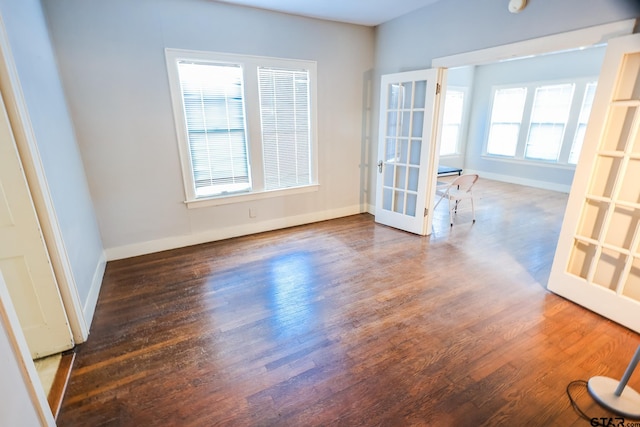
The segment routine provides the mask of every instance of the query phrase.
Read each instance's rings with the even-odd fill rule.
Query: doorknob
[[[383,163],[383,162],[384,161],[380,160],[377,165],[379,170],[379,173],[382,173]]]

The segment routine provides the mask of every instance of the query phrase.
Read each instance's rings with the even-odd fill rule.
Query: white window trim
[[[488,114],[489,120],[486,127],[481,157],[493,160],[502,160],[522,164],[527,164],[543,166],[557,166],[564,169],[575,169],[575,164],[567,163],[575,134],[585,89],[587,84],[598,80],[598,76],[576,78],[515,83],[506,85],[496,85],[491,87],[491,101]],[[563,84],[575,84],[570,112],[565,128],[558,161],[525,158],[526,144],[531,123],[531,116],[536,88],[543,86],[558,85]],[[491,113],[496,91],[511,88],[526,88],[527,92],[516,150],[515,156],[504,156],[487,152],[489,134],[491,126]]]
[[[315,61],[278,58],[167,48],[165,54],[174,119],[185,193],[185,203],[189,209],[195,208],[236,203],[317,191],[319,187],[318,178],[317,110],[317,65]],[[195,60],[207,62],[240,64],[243,69],[249,166],[252,185],[252,191],[227,195],[221,195],[204,198],[196,198],[193,182],[193,176],[180,87],[177,64],[178,60]],[[303,68],[309,71],[310,124],[311,128],[310,136],[311,174],[311,185],[273,190],[265,190],[264,178],[259,97],[257,71],[258,66],[268,67]]]

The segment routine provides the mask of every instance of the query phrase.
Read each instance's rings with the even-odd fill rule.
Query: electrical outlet
[[[252,207],[253,208],[249,208],[249,217],[252,218],[256,218],[257,214],[257,209]]]

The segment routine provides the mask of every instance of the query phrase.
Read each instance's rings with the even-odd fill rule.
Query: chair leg
[[[470,200],[471,200],[472,213],[473,223],[477,222],[476,221],[475,216],[474,202],[473,195]]]
[[[450,225],[452,228],[453,224],[453,209],[451,205],[451,199],[449,199],[449,211]]]

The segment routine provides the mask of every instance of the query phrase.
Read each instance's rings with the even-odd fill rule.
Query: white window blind
[[[240,65],[228,64],[200,63],[178,61],[178,69],[187,133],[190,157],[196,198],[248,191],[252,190],[248,164],[245,112],[243,92],[243,73]]]
[[[491,118],[490,128],[487,146],[487,153],[496,155],[507,156],[515,156],[521,123],[527,92],[527,88],[508,88],[506,89],[499,89],[495,92]]]
[[[440,150],[440,155],[450,155],[458,153],[461,126],[463,113],[464,97],[464,91],[447,89],[445,100],[445,104],[443,116],[443,125]]]
[[[574,84],[562,84],[558,85],[543,86],[536,88],[531,116],[529,131],[525,152],[525,158],[532,159],[557,161],[562,143],[572,101],[574,88]]]
[[[311,137],[310,114],[309,71],[277,68],[259,67],[258,72],[260,103],[260,111],[262,130],[262,143],[265,180],[265,189],[270,190],[307,185],[311,184]]]
[[[578,160],[581,151],[587,125],[591,111],[597,85],[596,81],[591,83],[587,84],[581,108],[576,131],[569,157],[568,163],[576,164]]]

